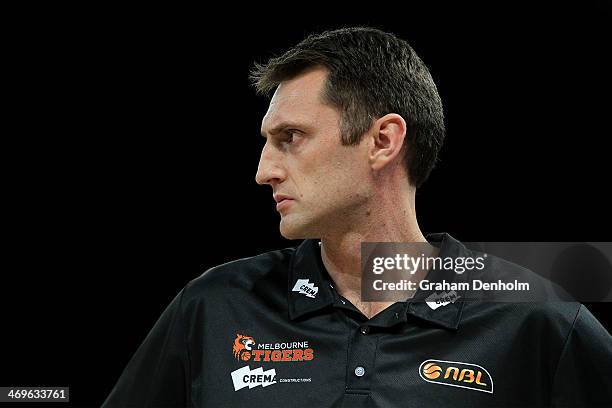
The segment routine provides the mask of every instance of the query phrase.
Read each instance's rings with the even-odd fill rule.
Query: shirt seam
[[[180,320],[183,326],[183,336],[182,334],[185,349],[186,359],[186,381],[185,390],[187,394],[186,397],[186,402],[192,407],[191,382],[191,357],[189,348],[189,344],[186,336],[187,330],[184,319],[185,315],[183,307],[183,301],[185,293],[193,281],[191,281],[186,285],[181,294],[179,301],[179,306]]]
[[[563,347],[560,354],[555,367],[551,389],[551,394],[554,393],[558,373],[561,361],[565,355],[567,350],[569,346],[570,339],[575,328],[576,323],[584,306],[580,304],[567,335],[566,336]],[[551,404],[553,403],[553,399],[554,395],[551,395]]]
[[[376,371],[377,365],[377,358],[380,340],[382,336],[383,335],[376,335],[376,342],[373,359],[372,370],[372,379],[369,386],[369,388],[371,391],[375,383],[376,384],[377,384],[375,380],[377,380],[378,374],[377,369]]]
[[[352,331],[350,323],[347,316],[338,309],[334,308],[335,313],[339,314],[341,318],[345,325],[347,332],[346,336],[346,340],[347,348],[346,346],[345,365],[345,383],[344,390],[346,394],[348,387],[348,383],[350,355],[350,349],[352,345],[351,338]]]

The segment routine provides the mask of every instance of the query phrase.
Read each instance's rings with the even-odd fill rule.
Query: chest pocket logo
[[[478,365],[474,364],[459,362],[429,359],[422,362],[419,368],[419,374],[422,379],[427,382],[485,392],[493,394],[493,381],[491,376],[486,369]]]

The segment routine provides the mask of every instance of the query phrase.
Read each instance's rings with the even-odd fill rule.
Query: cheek
[[[298,188],[298,194],[302,197],[313,197],[314,205],[333,202],[350,200],[363,195],[362,190],[366,183],[368,172],[364,159],[356,149],[341,148],[328,151],[319,151],[307,160],[303,160],[301,166],[295,168],[297,178],[294,182]]]
[[[366,185],[367,174],[355,157],[351,157],[344,159],[331,162],[329,167],[323,168],[320,179],[322,184],[320,194],[325,201],[342,202],[347,203],[359,200],[365,195],[363,190]]]
[[[341,155],[331,162],[334,174],[340,179],[346,180],[351,184],[357,185],[367,177],[367,167],[366,163],[361,155],[359,155],[357,150],[349,150],[350,153]]]

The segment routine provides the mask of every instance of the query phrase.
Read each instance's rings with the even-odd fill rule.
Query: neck
[[[414,209],[414,200],[406,199],[399,206],[397,201],[386,203],[380,199],[370,207],[361,210],[359,219],[346,220],[344,230],[337,230],[321,235],[321,255],[323,263],[334,282],[338,293],[349,300],[369,318],[389,306],[393,302],[361,302],[361,242],[427,242],[418,225]]]

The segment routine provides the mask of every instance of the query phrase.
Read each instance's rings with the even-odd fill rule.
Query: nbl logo
[[[442,369],[437,365],[434,363],[428,363],[423,367],[422,371],[424,376],[429,379],[434,380],[432,379],[437,379],[441,374]]]
[[[422,362],[419,368],[419,374],[423,380],[428,382],[480,391],[489,393],[493,393],[493,380],[487,370],[480,366],[474,364],[458,362],[431,359]]]

